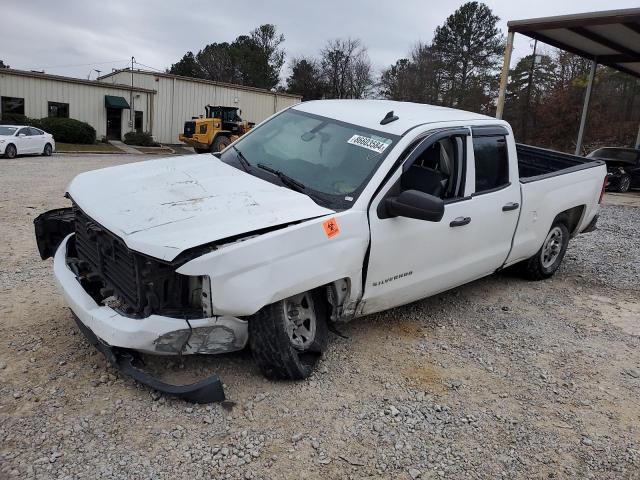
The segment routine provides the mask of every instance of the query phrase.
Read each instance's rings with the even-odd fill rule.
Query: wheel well
[[[580,205],[564,211],[558,214],[555,218],[553,223],[556,223],[556,221],[563,221],[566,225],[571,235],[575,235],[577,229],[583,216],[584,211],[586,206]]]
[[[326,301],[327,308],[330,313],[329,317],[332,323],[338,321],[349,313],[344,310],[345,303],[349,295],[351,286],[350,279],[344,278],[322,286],[318,288],[324,293],[322,296]]]
[[[214,135],[212,142],[213,141],[215,141],[215,139],[222,135],[222,136],[226,136],[228,137],[231,133],[230,131],[220,130]]]

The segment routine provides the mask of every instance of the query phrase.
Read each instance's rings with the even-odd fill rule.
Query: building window
[[[143,112],[141,111],[135,111],[135,124],[134,124],[136,132],[141,133],[143,132]]]
[[[69,104],[67,103],[52,102],[48,102],[48,117],[69,118]]]
[[[3,97],[0,98],[1,102],[0,106],[2,115],[24,115],[25,107],[24,98],[8,97]]]

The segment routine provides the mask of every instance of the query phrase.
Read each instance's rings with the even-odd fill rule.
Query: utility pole
[[[135,131],[135,120],[134,97],[134,73],[133,69],[134,67],[135,59],[132,55],[131,60],[131,81],[130,104],[130,122],[131,132]]]
[[[499,92],[496,111],[496,118],[502,119],[504,109],[505,97],[508,80],[511,57],[513,49],[513,45],[515,32],[509,30],[507,37],[507,42],[504,55],[502,72],[501,72]]]
[[[526,94],[526,107],[522,113],[522,121],[521,125],[523,141],[525,143],[527,143],[529,137],[527,129],[527,115],[529,115],[530,109],[530,100],[533,77],[536,59],[537,39],[534,42],[533,50],[532,59],[529,71],[529,76]]]

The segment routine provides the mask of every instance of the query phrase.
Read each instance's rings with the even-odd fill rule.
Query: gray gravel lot
[[[274,382],[263,379],[247,351],[222,357],[149,360],[151,366],[168,379],[188,381],[213,371],[219,372],[234,405],[194,405],[162,396],[120,376],[81,336],[53,283],[50,261],[40,262],[33,237],[32,219],[42,211],[67,204],[62,195],[66,185],[77,172],[154,157],[97,155],[57,156],[50,158],[22,158],[12,161],[0,160],[0,387],[0,478],[141,478],[201,479],[370,478],[640,478],[640,195],[628,195],[622,203],[612,196],[604,207],[598,231],[574,239],[559,273],[549,281],[528,283],[508,271],[407,306],[363,318],[339,328],[347,339],[335,336],[317,372],[305,382]]]

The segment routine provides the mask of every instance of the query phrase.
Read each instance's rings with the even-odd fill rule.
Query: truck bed
[[[528,183],[563,174],[588,168],[592,168],[604,164],[604,162],[542,148],[521,144],[516,144],[520,179],[521,183]]]

